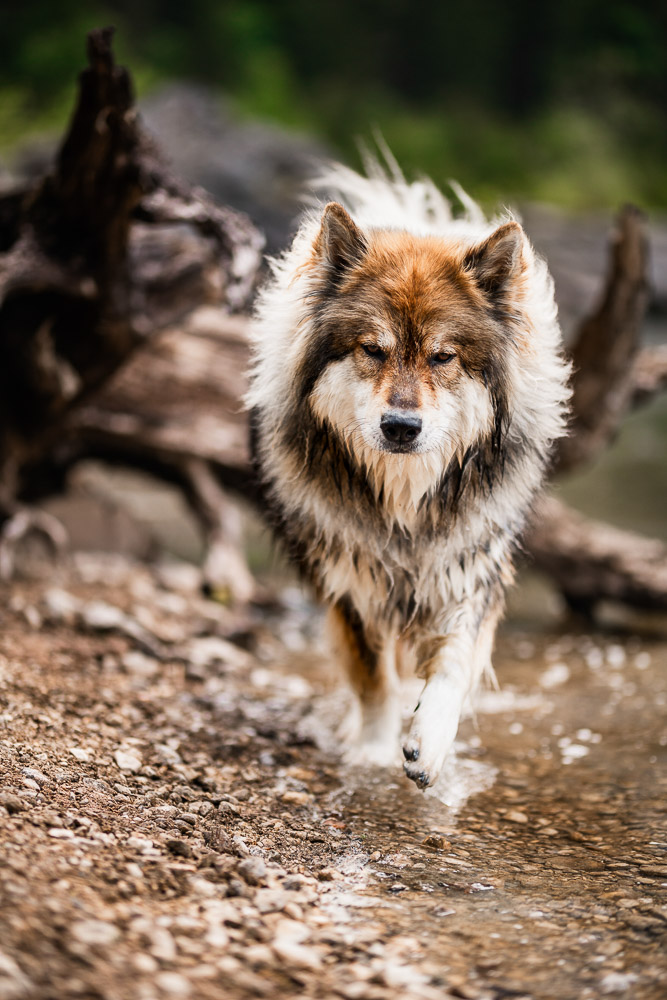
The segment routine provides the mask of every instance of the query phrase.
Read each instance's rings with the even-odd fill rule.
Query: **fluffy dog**
[[[410,654],[425,683],[403,748],[405,773],[422,788],[434,782],[454,741],[463,706],[485,672],[491,672],[491,653],[517,539],[542,480],[552,445],[564,431],[569,389],[551,277],[521,228],[510,216],[487,223],[476,205],[458,190],[464,214],[454,219],[449,203],[428,180],[411,184],[376,169],[369,179],[337,166],[324,181],[339,199],[306,216],[290,249],[272,264],[272,276],[259,296],[254,327],[254,362],[250,393],[255,457],[268,509],[292,559],[327,606],[336,652],[360,701],[360,728],[355,758],[384,763],[395,754],[402,725],[397,683],[399,662]]]

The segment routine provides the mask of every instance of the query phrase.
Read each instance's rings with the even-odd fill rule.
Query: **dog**
[[[267,511],[291,558],[326,606],[334,649],[359,700],[358,734],[350,759],[385,764],[397,754],[401,729],[398,673],[411,656],[424,683],[403,748],[405,774],[422,789],[435,781],[454,742],[462,710],[484,674],[492,675],[491,653],[520,534],[543,481],[553,444],[566,432],[569,366],[563,355],[552,278],[512,214],[489,221],[461,189],[453,186],[462,208],[456,217],[448,200],[428,179],[409,183],[376,164],[366,178],[343,166],[332,166],[320,183],[337,199],[307,213],[289,250],[271,262],[270,278],[258,296],[253,326],[253,360],[249,393],[254,457]]]

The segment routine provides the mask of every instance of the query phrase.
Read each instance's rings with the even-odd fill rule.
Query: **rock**
[[[154,677],[158,673],[160,668],[157,660],[137,650],[130,650],[123,654],[121,661],[122,665],[127,672],[137,677],[148,678]]]
[[[187,842],[179,839],[168,839],[165,843],[167,850],[173,855],[185,858],[193,858],[194,855],[191,847]]]
[[[520,811],[516,810],[510,810],[505,814],[504,818],[509,822],[517,824],[524,824],[528,823],[528,818],[526,814]]]
[[[261,858],[252,856],[247,858],[238,865],[237,870],[243,879],[250,885],[258,885],[266,880],[267,870],[265,862]]]
[[[79,761],[83,763],[87,763],[91,761],[92,756],[91,752],[83,748],[77,747],[68,747],[68,752]]]
[[[70,929],[70,934],[78,943],[88,946],[108,946],[117,941],[120,935],[119,929],[113,924],[101,920],[91,919],[75,922]]]
[[[450,841],[440,834],[432,833],[422,840],[422,845],[438,850],[450,850],[452,846]]]
[[[206,667],[217,663],[225,665],[240,667],[247,665],[250,661],[249,655],[230,642],[216,636],[205,636],[191,640],[187,647],[186,656],[190,663],[196,667]]]
[[[300,968],[315,970],[319,969],[323,963],[320,955],[314,948],[295,943],[292,939],[278,939],[273,944],[273,950],[280,959],[290,965]]]
[[[2,790],[0,793],[0,803],[7,811],[10,815],[18,813],[27,808],[27,804],[23,801],[19,795],[11,791]]]
[[[31,767],[21,767],[21,773],[29,780],[36,782],[39,787],[48,783],[50,779],[42,772],[35,768]]]
[[[307,793],[293,790],[288,790],[282,793],[281,798],[283,802],[300,806],[304,806],[307,805],[313,801],[313,797]]]
[[[321,868],[316,874],[317,879],[321,881],[335,881],[341,879],[342,877],[341,873],[332,868]]]
[[[0,951],[0,1000],[28,1000],[35,995],[33,984],[14,960],[4,952]]]
[[[188,979],[179,973],[175,972],[161,972],[155,978],[155,982],[161,992],[169,996],[190,996],[192,993],[192,987]]]
[[[305,183],[317,169],[317,163],[328,156],[328,151],[313,139],[266,123],[237,120],[229,104],[223,104],[218,94],[193,84],[174,82],[162,88],[142,102],[141,109],[149,127],[181,176],[209,191],[223,203],[245,211],[267,236],[267,250],[273,253],[283,248],[292,230],[294,217],[300,211],[300,200]]]
[[[122,770],[132,773],[136,773],[141,770],[143,762],[136,752],[132,751],[116,750],[113,755],[117,765]]]

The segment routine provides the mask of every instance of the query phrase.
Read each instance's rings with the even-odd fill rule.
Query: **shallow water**
[[[424,796],[396,770],[340,773],[343,784],[318,806],[343,821],[358,843],[358,852],[338,860],[337,867],[351,876],[348,890],[332,892],[331,905],[366,930],[375,923],[382,934],[413,937],[420,947],[419,971],[431,985],[441,982],[461,997],[659,997],[667,995],[667,648],[664,641],[636,637],[575,634],[546,637],[510,632],[501,641],[496,663],[503,689],[483,695],[476,718],[463,724],[457,757],[436,789]]]

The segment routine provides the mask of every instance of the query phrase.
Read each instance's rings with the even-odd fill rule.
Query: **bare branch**
[[[597,310],[582,323],[572,354],[575,368],[571,432],[561,443],[557,463],[557,472],[572,470],[597,455],[612,439],[633,398],[634,391],[633,374],[641,327],[647,304],[647,244],[642,217],[636,208],[628,206],[621,211],[612,239],[610,265],[604,294]]]

